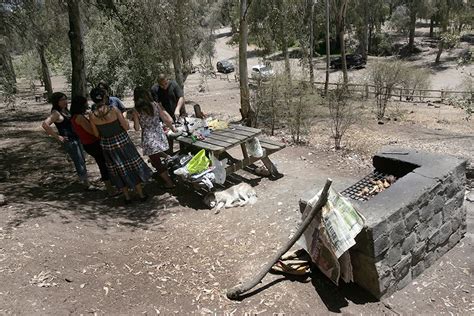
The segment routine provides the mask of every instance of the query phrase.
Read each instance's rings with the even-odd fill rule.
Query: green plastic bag
[[[209,167],[210,161],[205,155],[205,151],[206,150],[202,149],[189,161],[187,165],[187,169],[190,174],[196,174],[201,172],[205,170]]]

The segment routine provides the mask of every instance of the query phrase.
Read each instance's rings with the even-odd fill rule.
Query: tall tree
[[[440,24],[441,28],[440,37],[438,44],[438,51],[436,56],[435,63],[439,63],[440,61],[441,55],[444,49],[454,46],[457,42],[459,34],[459,32],[457,28],[448,29],[451,19],[452,15],[457,15],[467,9],[463,0],[436,0],[435,5],[437,10],[437,14]]]
[[[348,0],[335,0],[337,10],[336,25],[337,32],[340,45],[341,56],[343,76],[343,80],[344,84],[348,83],[347,67],[345,47],[345,25],[347,8],[348,4]]]
[[[309,59],[309,63],[310,81],[312,87],[314,83],[314,66],[313,62],[314,50],[314,12],[315,8],[316,0],[311,0],[311,4],[310,25],[310,40]]]
[[[52,41],[61,37],[62,30],[61,23],[57,23],[62,13],[61,8],[55,0],[36,1],[34,0],[24,0],[12,2],[11,9],[14,25],[17,33],[22,40],[24,49],[34,49],[38,55],[41,67],[41,79],[49,98],[53,92],[52,88],[50,69],[47,56],[49,52],[49,47]]]
[[[82,24],[80,8],[80,0],[67,0],[68,13],[69,17],[69,32],[68,34],[70,42],[71,50],[72,76],[71,82],[72,86],[72,90],[71,93],[72,97],[81,96],[86,97],[87,94],[86,87],[85,62]]]
[[[240,0],[239,37],[239,74],[241,113],[242,119],[246,124],[248,126],[254,126],[256,121],[256,116],[250,104],[249,91],[248,79],[247,56],[248,34],[248,28],[247,15],[250,3],[247,3],[247,0]]]
[[[12,94],[16,94],[16,75],[13,67],[11,55],[10,48],[7,44],[9,41],[9,36],[12,31],[12,27],[10,17],[10,11],[6,8],[6,4],[0,6],[0,87],[5,93]]]
[[[326,30],[325,34],[326,42],[326,69],[325,86],[324,88],[326,97],[328,95],[329,81],[330,56],[330,0],[326,0],[325,10]]]

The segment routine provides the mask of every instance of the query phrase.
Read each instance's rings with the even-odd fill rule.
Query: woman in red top
[[[101,180],[103,181],[110,196],[117,195],[118,191],[113,188],[109,179],[109,176],[99,138],[93,135],[92,128],[88,119],[85,114],[88,108],[87,98],[81,96],[77,96],[72,99],[70,111],[72,116],[71,120],[74,131],[78,136],[85,151],[94,158],[99,168],[101,176]]]

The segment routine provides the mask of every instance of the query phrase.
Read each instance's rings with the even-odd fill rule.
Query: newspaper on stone
[[[330,240],[335,250],[335,255],[338,258],[345,252],[355,244],[355,238],[365,225],[365,218],[356,210],[348,200],[338,193],[331,189],[329,192],[327,204],[323,207],[322,214],[322,219]]]
[[[323,273],[337,285],[341,276],[345,282],[353,281],[352,267],[348,250],[351,247],[356,243],[354,239],[364,226],[365,219],[347,200],[334,190],[330,188],[327,202],[320,214],[316,215],[303,235],[299,242],[309,253],[313,261]],[[310,200],[302,216],[303,220],[308,214],[310,209],[317,201],[321,191]]]

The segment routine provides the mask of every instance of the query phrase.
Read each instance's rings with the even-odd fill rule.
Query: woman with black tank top
[[[90,93],[92,100],[96,103],[97,107],[89,116],[93,133],[96,137],[100,137],[100,141],[109,174],[110,180],[118,189],[122,190],[125,200],[125,204],[131,203],[129,189],[135,189],[141,201],[145,201],[147,197],[144,193],[142,187],[142,183],[146,182],[151,176],[152,172],[148,165],[144,162],[130,138],[127,132],[129,125],[119,110],[108,106],[107,93],[103,89],[95,88]]]
[[[56,92],[52,94],[51,99],[52,107],[50,116],[42,122],[42,126],[46,133],[56,139],[63,144],[65,150],[73,161],[78,176],[82,183],[83,183],[90,189],[94,188],[89,183],[83,151],[78,137],[73,130],[71,122],[71,116],[67,108],[67,96],[61,92]],[[51,126],[54,123],[58,131],[57,133],[53,130]]]

